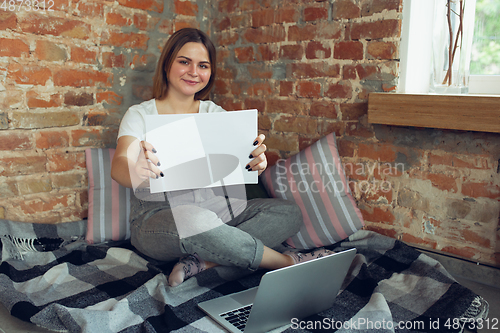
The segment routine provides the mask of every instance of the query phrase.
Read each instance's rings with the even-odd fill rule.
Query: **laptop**
[[[330,308],[341,287],[347,273],[356,253],[354,248],[327,256],[268,272],[263,275],[259,286],[240,292],[199,303],[198,305],[205,313],[230,332],[261,333],[292,323],[292,319],[296,321]]]

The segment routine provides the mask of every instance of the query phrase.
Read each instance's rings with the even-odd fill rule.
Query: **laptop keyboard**
[[[248,319],[252,306],[252,304],[244,307],[233,310],[230,311],[222,314],[220,316],[226,320],[241,331],[243,332],[245,328]]]

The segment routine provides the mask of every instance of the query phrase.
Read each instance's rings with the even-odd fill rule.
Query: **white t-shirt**
[[[123,117],[120,126],[118,134],[118,138],[127,135],[135,137],[142,141],[145,140],[146,129],[145,120],[145,115],[159,115],[156,106],[155,99],[151,99],[140,104],[135,105],[129,108]],[[211,101],[200,101],[199,113],[204,113],[225,112],[226,110]]]

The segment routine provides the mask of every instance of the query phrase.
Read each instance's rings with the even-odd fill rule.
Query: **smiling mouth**
[[[200,83],[197,81],[184,80],[187,84],[194,85]]]

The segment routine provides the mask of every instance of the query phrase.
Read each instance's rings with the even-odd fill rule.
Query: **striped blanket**
[[[257,286],[264,271],[250,273],[222,267],[205,271],[175,288],[168,287],[166,277],[173,264],[152,261],[137,254],[129,243],[90,245],[84,241],[85,221],[55,225],[19,223],[0,220],[0,237],[2,244],[0,271],[0,300],[13,316],[50,330],[73,332],[224,332],[221,328],[197,308],[197,302]],[[274,330],[278,332],[428,332],[461,332],[468,321],[487,317],[488,305],[483,299],[456,282],[438,262],[399,241],[371,232],[362,230],[332,247],[337,250],[355,247],[358,252],[332,308],[300,321],[291,321],[290,325]]]

